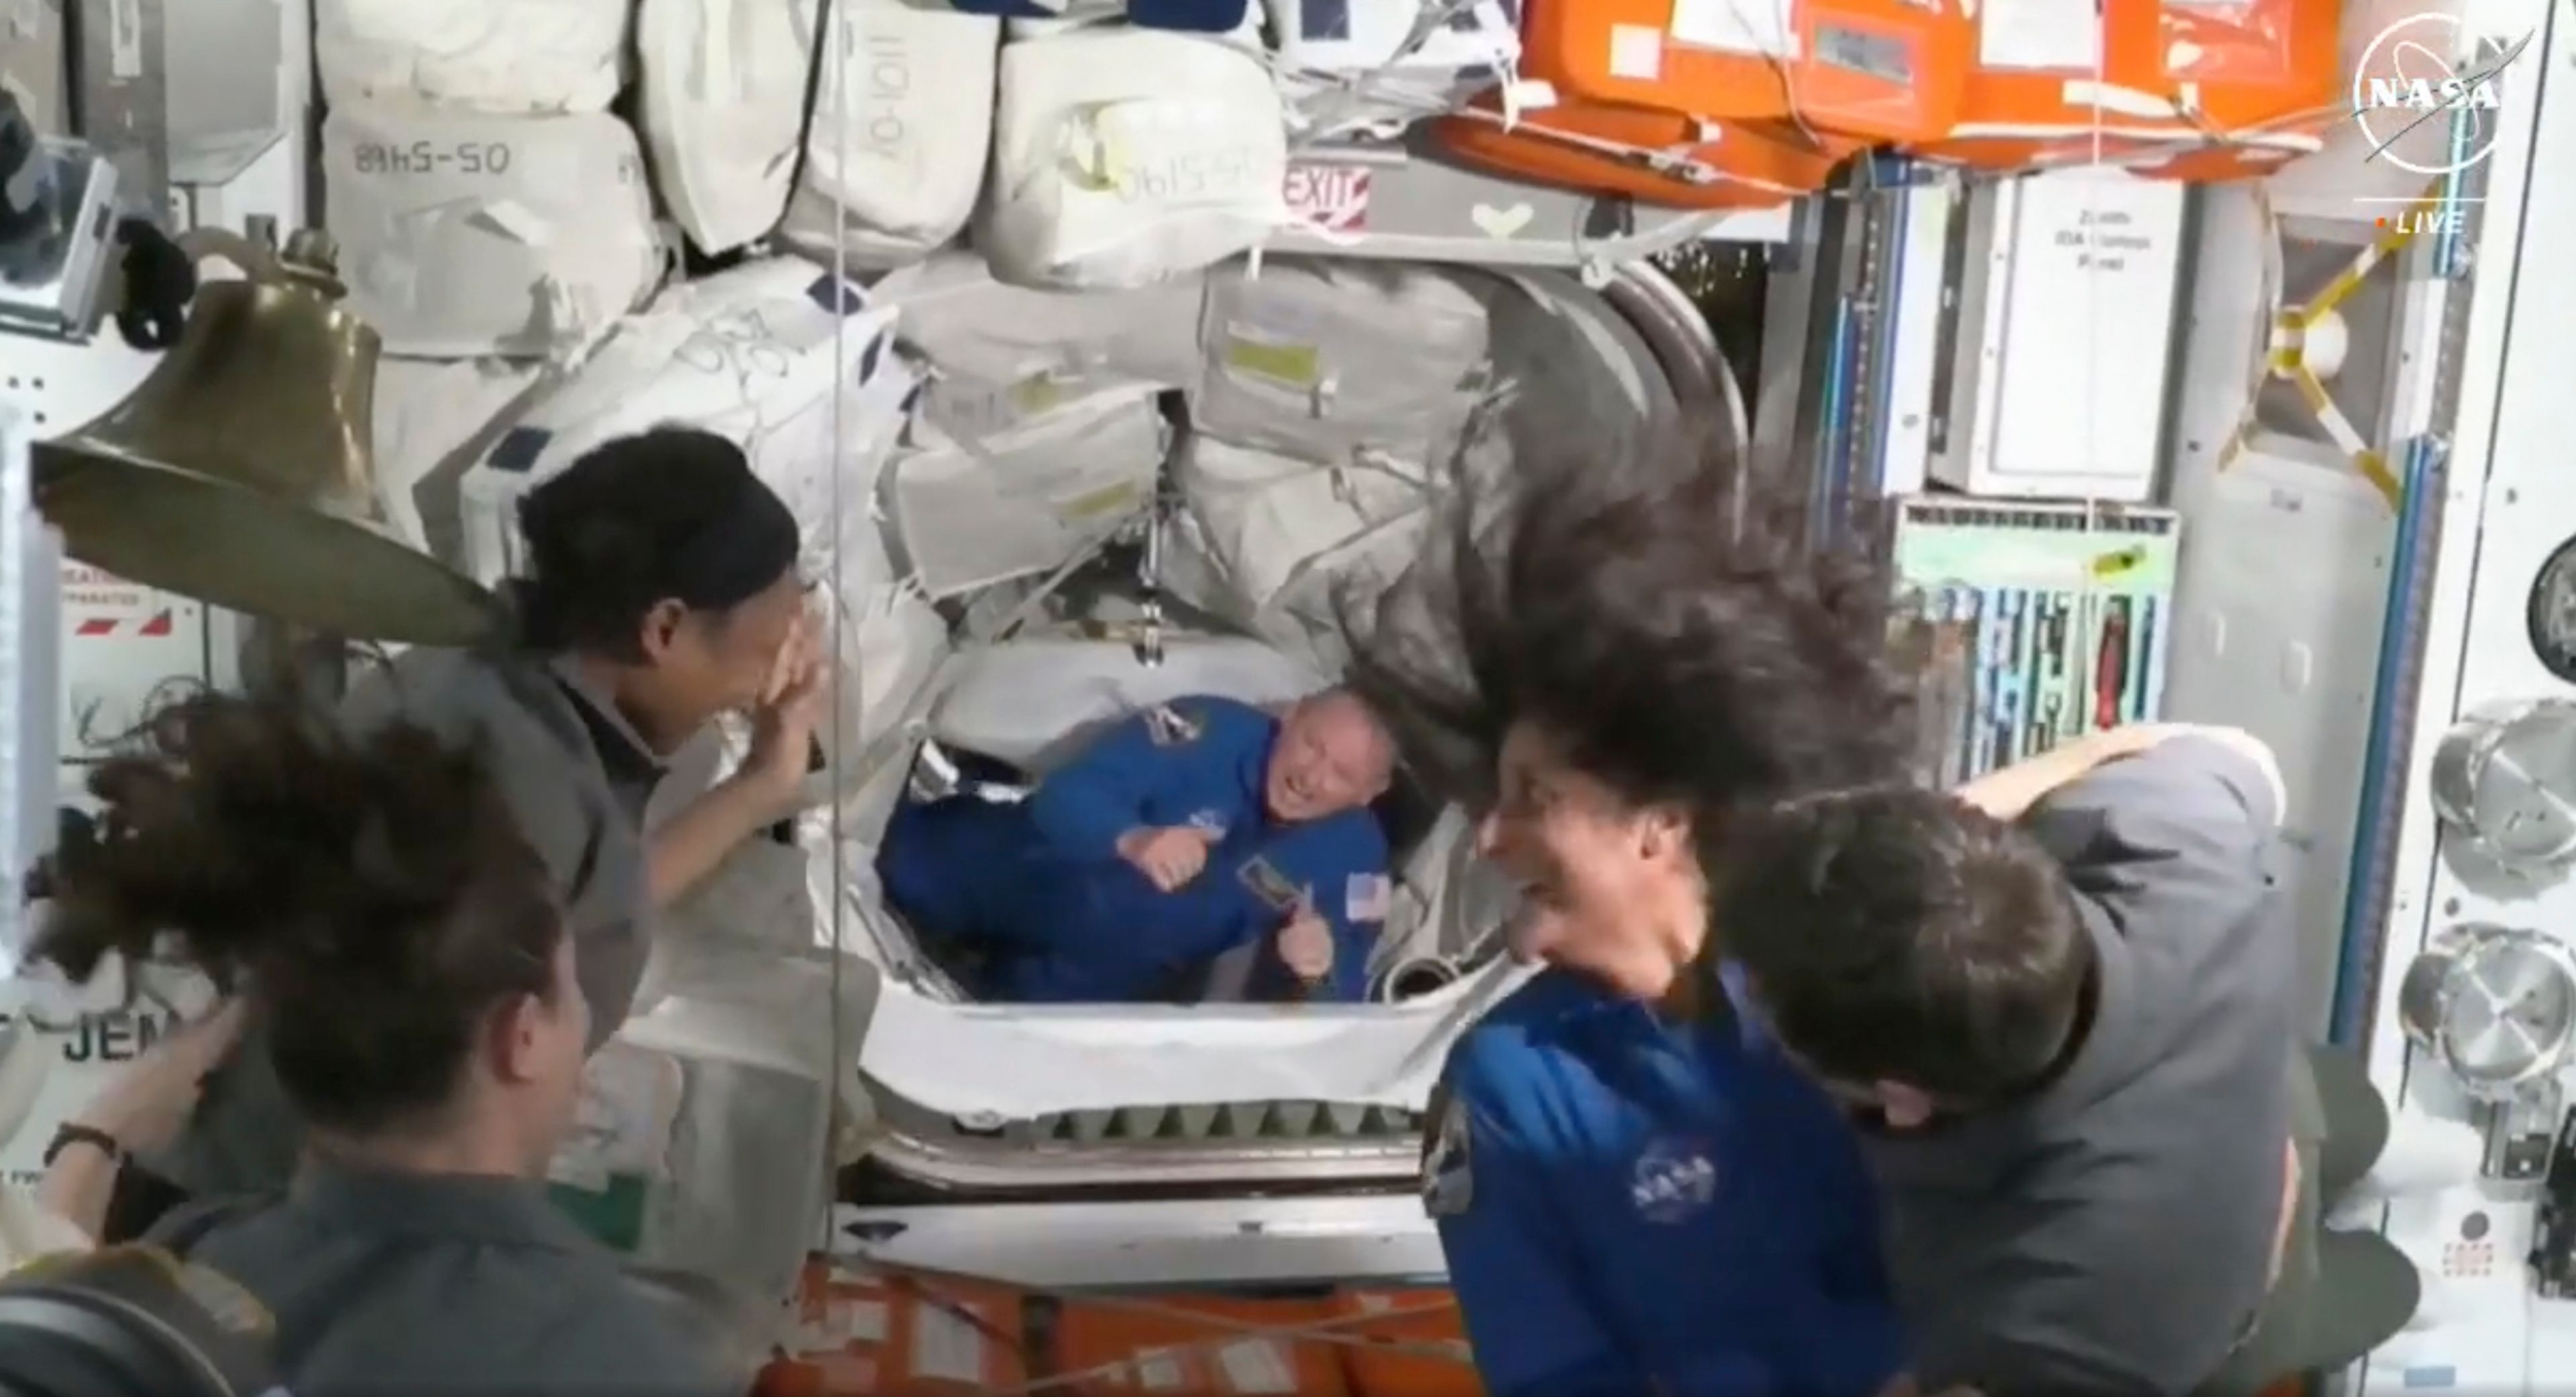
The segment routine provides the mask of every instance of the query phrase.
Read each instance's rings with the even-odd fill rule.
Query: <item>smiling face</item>
[[[1391,780],[1394,756],[1393,743],[1377,720],[1356,697],[1340,690],[1302,699],[1282,721],[1265,776],[1265,801],[1272,815],[1283,822],[1307,822],[1365,805],[1384,794]]]
[[[1699,949],[1707,930],[1705,882],[1697,863],[1687,816],[1671,808],[1630,806],[1597,779],[1575,768],[1555,739],[1524,721],[1510,730],[1501,753],[1498,803],[1479,828],[1479,850],[1524,886],[1525,906],[1510,939],[1515,958],[1563,966],[1638,1000],[1660,1000]]]

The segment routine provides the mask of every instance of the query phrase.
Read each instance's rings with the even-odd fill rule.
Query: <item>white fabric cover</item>
[[[951,666],[932,716],[932,734],[938,739],[1039,773],[1053,768],[1099,725],[1158,702],[1199,694],[1221,694],[1259,705],[1285,702],[1320,689],[1328,682],[1313,670],[1249,638],[1193,636],[1169,639],[1160,666],[1141,665],[1128,644],[1053,637],[1016,641],[963,653]]]
[[[911,261],[954,239],[969,221],[982,183],[993,132],[993,95],[1001,21],[902,0],[834,0],[831,57],[821,68],[801,179],[792,194],[782,235],[796,247],[826,261],[841,255],[854,267],[888,267]],[[814,32],[817,0],[794,0],[799,34]]]
[[[1339,461],[1359,448],[1375,448],[1418,463],[1445,455],[1487,385],[1490,336],[1485,300],[1493,283],[1472,273],[1388,263],[1269,259],[1255,272],[1238,263],[1210,273],[1200,340],[1206,356],[1203,378],[1192,398],[1192,421],[1202,432],[1239,444],[1262,446],[1319,461]]]
[[[1143,30],[1089,29],[1015,41],[1003,50],[993,178],[974,238],[1000,278],[1025,285],[1088,289],[1142,286],[1208,265],[1253,247],[1289,217],[1282,194],[1287,144],[1276,86],[1262,60],[1222,40]]]
[[[448,460],[534,386],[544,366],[497,358],[448,361],[386,358],[379,362],[374,389],[374,449],[377,487],[391,528],[416,548],[446,555],[454,550],[458,520],[458,485],[466,462]]]
[[[810,25],[799,25],[795,10],[774,0],[642,0],[636,19],[641,88],[638,110],[665,205],[696,246],[712,254],[742,246],[768,233],[779,222],[795,172],[795,155],[811,58]]]
[[[1434,18],[1439,0],[1267,0],[1296,128],[1310,139],[1362,130],[1392,134],[1419,117],[1441,111],[1490,85],[1519,61],[1519,35],[1508,8],[1497,0],[1477,0],[1444,22]]]
[[[1046,572],[1076,557],[1149,503],[1165,455],[1167,432],[1151,389],[1121,388],[1095,394],[983,440],[978,447],[936,447],[901,455],[892,474],[891,499],[897,537],[923,588],[933,597],[944,597],[1010,578]]]
[[[633,132],[614,116],[497,117],[350,104],[335,106],[325,124],[323,161],[330,231],[339,239],[352,308],[379,330],[388,353],[442,357],[563,355],[579,351],[652,294],[667,264]]]
[[[315,0],[315,54],[325,95],[333,109],[352,102],[412,100],[454,109],[509,114],[605,111],[621,89],[630,0]]]
[[[1378,527],[1424,511],[1430,490],[1409,467],[1378,459],[1329,467],[1197,435],[1175,457],[1173,476],[1183,507],[1197,524],[1197,539],[1222,574],[1223,595],[1199,598],[1226,616],[1252,624],[1313,560],[1358,541]]]
[[[917,425],[930,443],[976,442],[1094,392],[1125,386],[1186,387],[1197,382],[1200,278],[1186,277],[1127,291],[1076,293],[1014,287],[995,281],[979,257],[948,252],[890,276],[875,289],[880,298],[900,308],[899,336],[928,363],[931,377]]]

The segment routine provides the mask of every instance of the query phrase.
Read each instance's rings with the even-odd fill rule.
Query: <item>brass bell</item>
[[[344,307],[333,242],[317,229],[296,232],[283,251],[221,230],[195,230],[178,240],[192,256],[220,255],[240,265],[248,279],[205,282],[197,292],[179,342],[130,396],[91,423],[33,449],[35,503],[62,534],[68,556],[144,585],[327,635],[414,644],[466,646],[494,632],[501,610],[489,591],[389,533],[373,478],[373,397],[380,346],[378,333]]]

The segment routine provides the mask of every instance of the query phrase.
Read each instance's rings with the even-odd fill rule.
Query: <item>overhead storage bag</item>
[[[1268,0],[1294,126],[1310,139],[1359,130],[1394,131],[1496,82],[1517,63],[1521,46],[1512,0],[1465,0],[1444,15],[1444,0]]]
[[[1973,4],[1965,0],[1524,0],[1522,76],[1552,84],[1564,99],[1632,105],[1715,120],[1793,120],[1834,134],[1872,141],[1921,140],[1941,135],[1955,122],[1971,48]]]
[[[1210,272],[1200,339],[1206,357],[1200,383],[1191,397],[1191,422],[1200,432],[1242,446],[1263,447],[1319,463],[1336,463],[1370,447],[1418,464],[1445,457],[1480,396],[1488,389],[1489,315],[1470,273],[1396,264],[1269,257],[1256,275],[1240,262]]]
[[[1003,51],[994,168],[974,239],[999,278],[1024,285],[1095,289],[1141,286],[1195,270],[1249,249],[1285,220],[1286,140],[1277,89],[1262,59],[1225,41],[1144,30],[1097,28],[1010,42]]]
[[[792,182],[812,55],[811,25],[799,25],[796,9],[776,0],[642,0],[636,19],[641,84],[638,112],[665,204],[692,242],[708,253],[724,252],[764,236],[779,224]]]
[[[907,452],[896,458],[889,486],[893,522],[905,559],[928,595],[938,599],[1004,580],[1048,571],[1081,555],[1150,503],[1163,462],[1167,432],[1150,389],[1119,389],[1082,399],[972,448],[952,447]]]
[[[613,323],[653,294],[669,258],[655,224],[635,136],[614,116],[495,117],[348,104],[335,106],[323,126],[323,162],[329,229],[339,241],[352,309],[379,331],[388,353],[441,357],[565,355],[596,341]]]
[[[508,114],[604,112],[620,91],[631,0],[314,0],[315,59],[328,105],[375,101],[412,101],[461,110]]]
[[[754,262],[676,287],[647,312],[633,317],[571,378],[498,439],[468,482],[469,505],[506,534],[498,570],[516,572],[515,499],[602,442],[668,422],[700,427],[743,444],[755,471],[780,492],[809,528],[808,549],[827,546],[810,532],[829,486],[831,464],[860,455],[873,440],[891,441],[901,421],[911,378],[890,343],[891,312],[873,306],[862,291],[795,257]],[[847,386],[836,437],[832,390],[836,378]],[[864,482],[843,497],[865,498]]]
[[[1591,191],[1621,194],[1638,201],[1667,207],[1706,210],[1772,207],[1823,188],[1841,159],[1862,148],[1857,139],[1805,135],[1768,124],[1719,122],[1606,103],[1566,103],[1522,113],[1510,130],[1497,120],[1491,98],[1480,98],[1471,112],[1440,119],[1430,129],[1442,149],[1465,163],[1523,178]]]
[[[917,424],[952,442],[978,440],[1096,392],[1119,387],[1185,388],[1197,384],[1201,363],[1198,330],[1204,281],[1196,275],[1125,291],[1077,293],[1018,287],[996,281],[981,259],[968,253],[944,253],[885,278],[872,291],[878,302],[899,310],[898,336],[924,363],[929,379]]]
[[[804,171],[790,199],[783,235],[799,249],[826,261],[843,256],[852,267],[879,268],[909,262],[953,240],[968,222],[982,184],[992,137],[996,56],[1001,26],[996,19],[897,0],[830,0],[833,33],[823,49],[812,117],[806,131]],[[801,35],[814,33],[820,0],[791,0]]]

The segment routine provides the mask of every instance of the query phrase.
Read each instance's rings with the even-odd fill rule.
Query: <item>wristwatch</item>
[[[60,1155],[75,1145],[90,1145],[102,1151],[120,1168],[129,1160],[129,1154],[119,1141],[107,1131],[81,1124],[67,1122],[59,1127],[42,1156],[42,1166],[50,1169]]]

